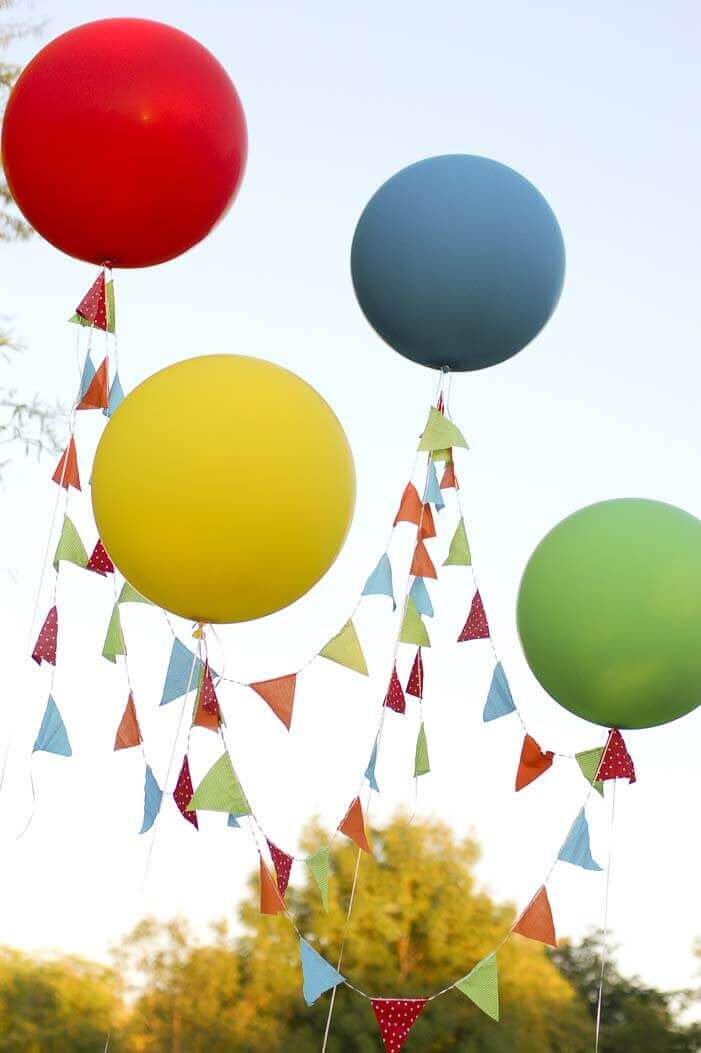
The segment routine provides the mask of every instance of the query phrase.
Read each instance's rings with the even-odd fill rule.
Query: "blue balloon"
[[[565,268],[564,240],[556,218],[545,199],[533,185],[512,169],[491,159],[470,155],[444,155],[423,160],[402,170],[386,182],[369,201],[357,225],[351,251],[351,269],[355,293],[366,318],[384,340],[405,357],[428,367],[461,371],[482,369],[512,357],[534,339],[553,313],[562,291]]]

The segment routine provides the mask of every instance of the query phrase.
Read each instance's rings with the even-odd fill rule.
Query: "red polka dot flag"
[[[183,760],[181,768],[173,794],[174,799],[177,806],[183,817],[197,829],[199,829],[197,814],[195,811],[187,811],[186,809],[190,802],[193,796],[193,787],[187,754]]]
[[[490,634],[486,615],[479,590],[477,590],[473,598],[469,614],[464,627],[458,638],[458,642],[463,642],[471,640],[489,638]]]
[[[421,1013],[426,1003],[427,999],[373,999],[371,1002],[385,1046],[387,1053],[398,1053],[403,1047],[414,1024]]]
[[[406,693],[420,699],[423,698],[424,673],[422,656],[420,647],[419,647],[413,663],[406,689]]]
[[[102,271],[76,309],[76,313],[99,329],[106,331],[107,327],[106,295],[105,276],[104,271]]]
[[[31,656],[36,663],[40,665],[44,661],[54,666],[56,665],[58,622],[57,606],[53,606],[47,616],[40,632]]]
[[[281,895],[285,895],[289,882],[293,858],[281,850],[272,842],[266,838],[276,874],[278,888]]]
[[[114,566],[103,545],[99,538],[85,568],[103,576],[114,572]]]
[[[616,728],[610,731],[600,765],[595,777],[597,781],[604,781],[622,778],[627,778],[631,784],[637,781],[633,761],[628,751],[620,731]]]
[[[401,684],[399,680],[395,663],[393,670],[389,687],[384,701],[384,705],[395,712],[401,714],[405,713],[406,706],[404,693]]]

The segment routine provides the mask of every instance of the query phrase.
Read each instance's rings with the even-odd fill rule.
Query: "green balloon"
[[[528,562],[520,586],[517,607],[518,630],[528,664],[544,689],[566,709],[594,723],[617,728],[646,728],[670,722],[692,711],[701,701],[701,521],[674,506],[641,498],[605,501],[584,508],[562,521],[541,541]]]

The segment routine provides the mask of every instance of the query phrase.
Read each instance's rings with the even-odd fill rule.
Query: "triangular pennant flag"
[[[79,394],[80,399],[82,399],[87,391],[95,374],[95,367],[89,351],[88,350],[81,375]]]
[[[517,792],[531,783],[552,766],[554,753],[550,751],[542,751],[539,745],[530,735],[526,734],[524,740],[520,757],[515,786]]]
[[[199,829],[198,819],[195,811],[188,810],[188,806],[193,796],[193,788],[190,771],[188,756],[185,754],[173,794],[175,803],[184,818],[197,829]]]
[[[636,782],[634,764],[619,730],[614,729],[609,732],[608,740],[604,749],[603,756],[596,774],[596,779],[601,782],[621,778],[627,778],[631,784]]]
[[[114,284],[113,280],[106,281],[105,292],[107,327],[107,331],[113,335],[116,331],[116,310],[115,303]]]
[[[355,842],[362,851],[371,854],[371,850],[365,828],[364,818],[360,800],[357,796],[350,806],[342,822],[338,827],[339,831],[351,840]]]
[[[604,796],[604,786],[602,782],[595,779],[604,751],[604,747],[599,747],[588,750],[579,752],[574,756],[585,778],[602,797]]]
[[[404,714],[406,707],[404,694],[401,684],[399,680],[395,663],[393,669],[389,686],[384,701],[384,706],[400,714]]]
[[[52,478],[55,483],[67,490],[71,486],[76,490],[81,491],[80,477],[78,468],[77,453],[74,437],[71,435],[68,445],[61,457]]]
[[[200,659],[193,654],[177,637],[173,643],[160,704],[161,706],[169,703],[193,690],[198,686],[200,674],[204,667]]]
[[[428,419],[418,447],[418,452],[432,452],[454,447],[468,448],[468,444],[459,429],[440,412],[434,407],[430,407]]]
[[[260,914],[275,915],[285,911],[285,905],[275,882],[270,874],[261,857],[259,874],[260,878]]]
[[[115,664],[117,656],[127,654],[126,646],[121,625],[121,621],[118,604],[114,604],[112,613],[108,627],[106,636],[102,651],[103,657]]]
[[[42,751],[65,757],[72,757],[72,751],[64,723],[53,697],[50,694],[42,721],[32,752]]]
[[[429,464],[426,485],[424,495],[424,501],[435,505],[437,511],[442,510],[445,504],[438,481],[435,463],[431,461]]]
[[[296,674],[289,675],[255,683],[249,685],[268,705],[272,711],[289,731],[291,725],[296,686]]]
[[[76,313],[68,319],[68,323],[77,324],[81,326],[89,328],[91,327],[91,323]]]
[[[239,816],[250,815],[250,809],[234,769],[228,753],[224,753],[215,763],[202,780],[187,806],[188,811],[202,810],[233,813]]]
[[[116,372],[109,391],[107,406],[103,410],[103,414],[110,419],[124,399],[124,392],[118,375]]]
[[[415,755],[415,767],[414,776],[418,777],[430,772],[430,767],[428,751],[427,739],[423,722],[422,721],[419,731],[417,739]]]
[[[85,393],[76,407],[77,410],[103,409],[109,406],[109,365],[107,355],[96,371]]]
[[[592,871],[601,871],[601,867],[596,863],[591,854],[589,828],[583,807],[578,814],[571,828],[567,838],[558,855],[558,859]]]
[[[319,653],[321,657],[326,658],[366,676],[368,675],[368,670],[363,652],[353,623],[350,619],[338,634],[329,641]]]
[[[54,666],[56,665],[58,626],[58,618],[57,607],[53,606],[50,610],[41,629],[31,656],[36,663],[40,665],[44,661]]]
[[[208,662],[206,662],[198,692],[193,720],[193,726],[200,726],[213,731],[218,732],[221,721],[221,713]]]
[[[303,994],[306,1004],[310,1007],[324,993],[344,982],[344,977],[329,963],[314,950],[304,939],[300,937],[300,953],[303,975]]]
[[[270,839],[266,839],[275,870],[279,892],[284,898],[288,885],[293,861],[293,857],[289,855],[277,847]]]
[[[85,568],[103,576],[114,572],[114,565],[107,553],[100,539],[98,540]]]
[[[383,595],[388,597],[392,600],[393,610],[396,610],[396,602],[394,598],[392,572],[391,565],[388,554],[384,553],[381,557],[377,565],[367,580],[363,589],[362,595]]]
[[[496,953],[492,953],[481,961],[461,980],[455,985],[458,990],[467,997],[479,1008],[494,1020],[499,1021],[499,989]]]
[[[129,748],[140,745],[143,742],[139,726],[134,702],[132,694],[130,692],[128,699],[116,736],[114,747],[115,751]]]
[[[151,605],[151,601],[147,599],[143,596],[126,581],[125,581],[123,585],[117,601],[120,604],[131,602],[135,602],[147,604]]]
[[[501,662],[497,662],[494,671],[483,713],[483,721],[487,722],[514,712],[516,708]]]
[[[105,290],[105,274],[102,270],[76,309],[76,313],[96,328],[107,331],[106,295]]]
[[[448,555],[443,565],[471,566],[471,555],[463,517],[461,516],[454,535],[451,541]]]
[[[147,764],[145,775],[144,806],[144,814],[142,826],[139,832],[141,834],[145,833],[152,828],[160,810],[163,795],[150,767]]]
[[[55,570],[58,571],[60,561],[70,562],[84,569],[88,562],[87,552],[71,519],[66,515],[64,519],[61,533],[54,557],[53,565]]]
[[[421,699],[423,698],[423,691],[424,677],[423,662],[421,653],[421,649],[419,646],[412,667],[406,689],[406,693]]]
[[[458,642],[463,642],[472,640],[489,638],[489,628],[479,590],[475,592],[467,620],[458,638]]]
[[[444,462],[449,465],[453,461],[452,452],[452,448],[448,447],[443,449],[438,449],[430,453],[430,459],[431,463]]]
[[[406,609],[400,633],[400,642],[419,646],[431,647],[430,638],[413,601],[410,596],[407,601]]]
[[[397,514],[394,521],[395,526],[400,522],[410,522],[418,527],[421,516],[422,504],[417,490],[411,481],[407,485],[404,491]]]
[[[454,464],[451,459],[446,465],[440,483],[440,488],[441,490],[453,488],[457,490],[458,486],[454,466]]]
[[[430,617],[434,617],[434,610],[427,587],[422,577],[416,577],[412,585],[409,595],[420,615]]]
[[[364,777],[368,782],[371,788],[375,792],[380,792],[379,786],[376,779],[376,767],[378,751],[378,742],[376,738],[374,743],[372,752],[365,772]]]
[[[370,999],[387,1053],[398,1053],[403,1048],[411,1030],[426,1004],[427,999]]]
[[[417,577],[437,579],[437,573],[434,565],[430,557],[423,541],[419,539],[416,546],[411,566],[410,573]]]
[[[229,813],[227,821],[227,825],[229,828],[233,828],[240,829],[240,824],[237,820],[242,817],[233,813]]]
[[[329,860],[330,854],[328,846],[324,846],[306,859],[306,863],[319,889],[324,910],[328,913],[329,907],[328,889],[329,885]]]
[[[437,536],[436,528],[434,519],[430,504],[424,504],[421,515],[420,532],[420,539],[425,540],[431,539]]]
[[[557,948],[557,941],[551,909],[545,886],[542,886],[527,907],[514,924],[512,931],[528,938]]]

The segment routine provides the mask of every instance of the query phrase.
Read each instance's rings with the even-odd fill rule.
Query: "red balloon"
[[[139,19],[118,18],[92,22],[68,31],[44,47],[22,72],[9,99],[3,123],[2,152],[7,181],[14,198],[29,223],[52,244],[68,254],[98,265],[107,262],[116,267],[143,267],[173,259],[203,239],[227,211],[240,185],[248,149],[245,117],[237,92],[226,71],[208,50],[185,33],[161,23]]]

